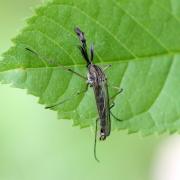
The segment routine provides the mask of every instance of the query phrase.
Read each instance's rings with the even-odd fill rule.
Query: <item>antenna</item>
[[[94,47],[92,43],[90,49],[90,53],[91,57],[90,55],[90,60],[92,63],[94,56]]]
[[[59,67],[65,68],[63,69],[69,72],[73,73],[81,78],[85,80],[87,80],[87,78],[80,74],[81,73],[76,72],[73,70],[69,68],[64,66],[65,65],[59,64],[56,66]],[[44,61],[49,62],[49,59],[46,58],[41,56],[42,55],[40,55],[35,51],[29,48],[25,48],[26,50],[32,53],[41,59],[46,60]]]
[[[80,28],[76,27],[75,29],[75,33],[76,33],[81,43],[81,47],[80,45],[79,48],[83,57],[86,61],[88,65],[92,63],[90,62],[89,57],[87,51],[86,38],[85,40],[84,32],[81,31]]]

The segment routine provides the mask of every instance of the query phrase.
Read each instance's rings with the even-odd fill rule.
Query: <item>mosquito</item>
[[[115,106],[114,101],[110,106],[110,101],[114,99],[117,95],[121,93],[124,90],[118,88],[119,90],[115,95],[110,98],[109,95],[107,78],[104,71],[110,67],[110,65],[106,66],[103,70],[100,66],[94,64],[93,62],[94,58],[94,49],[93,44],[91,44],[90,51],[90,58],[87,51],[87,46],[85,37],[84,32],[81,31],[80,28],[76,27],[75,32],[78,37],[80,41],[81,45],[78,46],[83,57],[86,62],[86,66],[88,71],[87,76],[88,77],[85,77],[79,73],[76,72],[71,69],[66,67],[62,65],[58,65],[71,73],[73,73],[78,76],[84,80],[86,80],[86,89],[82,91],[77,93],[76,95],[78,95],[87,91],[89,86],[93,88],[96,104],[98,112],[98,117],[96,120],[95,132],[94,147],[94,154],[95,160],[99,162],[98,157],[97,159],[96,148],[97,141],[98,121],[99,123],[100,130],[99,135],[99,140],[102,141],[106,139],[110,134],[111,130],[111,116],[118,121],[122,121],[122,120],[116,117],[111,111],[111,109]],[[64,103],[69,100],[72,98],[70,98],[63,101],[53,105],[44,108],[49,109],[57,106]],[[46,59],[42,57],[38,54],[38,53],[33,50],[29,48],[25,49],[34,54],[40,58]]]
[[[99,120],[100,132],[99,138],[101,141],[106,139],[106,137],[110,135],[111,129],[111,122],[110,115],[112,115],[116,120],[120,121],[122,121],[112,114],[111,110],[114,106],[115,104],[110,105],[110,99],[114,98],[116,95],[122,92],[122,89],[115,95],[111,98],[109,96],[107,79],[105,74],[105,70],[110,67],[110,65],[106,66],[103,70],[100,66],[96,65],[93,63],[94,55],[94,50],[93,45],[91,45],[90,50],[90,59],[87,52],[86,38],[85,40],[84,32],[83,32],[77,27],[75,31],[80,40],[81,44],[79,47],[81,53],[87,64],[88,73],[87,74],[88,83],[90,87],[92,87],[94,92],[96,103],[97,108],[99,116],[96,121],[95,135],[94,148],[94,155],[95,159],[99,162],[99,161],[96,154],[96,150],[97,132],[97,124]]]

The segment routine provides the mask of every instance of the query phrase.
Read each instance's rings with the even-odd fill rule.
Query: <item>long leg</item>
[[[94,157],[97,162],[100,162],[98,158],[97,157],[96,151],[97,139],[97,125],[99,118],[96,119],[95,133],[94,146]]]
[[[111,110],[115,105],[114,101],[111,106],[110,105],[109,110]]]
[[[115,120],[118,121],[122,121],[124,120],[117,118],[110,110],[110,113]]]
[[[85,80],[87,80],[87,78],[78,73],[73,70],[62,65],[58,65],[57,68],[58,66],[64,68],[65,70],[75,74],[81,78]],[[49,62],[51,61],[46,58],[42,57],[41,57],[38,53],[31,49],[27,48],[25,48],[26,50],[32,53],[41,59],[46,60],[48,62]]]
[[[122,121],[122,120],[116,117],[111,111],[111,110],[115,105],[115,103],[113,101],[112,104],[109,109],[110,113],[113,117],[115,119],[118,121]],[[110,98],[112,100],[113,99],[124,90],[122,89],[120,89],[117,93]]]
[[[109,109],[110,113],[114,119],[116,119],[118,121],[124,121],[120,119],[115,116],[111,111],[111,110],[115,105],[115,103],[113,102]]]
[[[49,109],[55,107],[68,101],[72,99],[72,98],[84,93],[88,90],[88,85],[90,84],[87,83],[85,90],[78,92],[74,95],[69,98],[66,99],[56,104],[49,106],[45,107],[45,109]]]
[[[119,91],[111,97],[110,96],[110,100],[112,100],[118,95],[123,92],[123,91],[122,87],[120,90],[118,87]],[[115,88],[116,88],[116,87],[115,86]]]

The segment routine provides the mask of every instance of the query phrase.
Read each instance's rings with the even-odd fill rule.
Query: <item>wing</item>
[[[110,118],[109,105],[109,95],[108,90],[107,81],[104,74],[101,69],[97,72],[99,74],[96,76],[98,79],[99,80],[95,81],[99,83],[95,83],[93,86],[96,102],[97,107],[99,115],[100,120],[100,124],[101,132],[99,133],[102,133],[104,138],[110,134],[111,126]]]

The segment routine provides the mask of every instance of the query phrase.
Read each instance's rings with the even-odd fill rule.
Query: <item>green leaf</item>
[[[97,116],[97,112],[93,93],[91,88],[84,94],[77,96],[73,96],[79,91],[83,90],[86,86],[86,82],[77,76],[68,72],[57,65],[62,64],[86,76],[87,71],[85,66],[85,62],[82,58],[77,47],[79,42],[73,30],[76,26],[80,27],[85,33],[87,40],[89,46],[92,41],[95,46],[95,63],[102,66],[112,64],[111,68],[107,70],[107,74],[110,92],[110,96],[116,93],[111,86],[117,86],[124,89],[123,93],[115,98],[115,106],[112,111],[118,117],[124,121],[118,123],[112,118],[113,127],[120,129],[127,129],[130,133],[139,131],[145,134],[168,131],[171,132],[179,131],[180,127],[180,57],[180,0],[111,0],[113,1],[106,0],[55,0],[36,10],[36,15],[28,20],[28,26],[13,40],[16,45],[3,54],[3,58],[0,62],[0,79],[2,83],[10,83],[15,87],[27,89],[30,94],[39,97],[39,103],[47,105],[52,105],[71,97],[71,100],[54,108],[58,113],[59,118],[64,119],[72,119],[75,125],[79,125],[82,127],[93,125]],[[38,52],[40,58],[24,49],[29,48]]]

